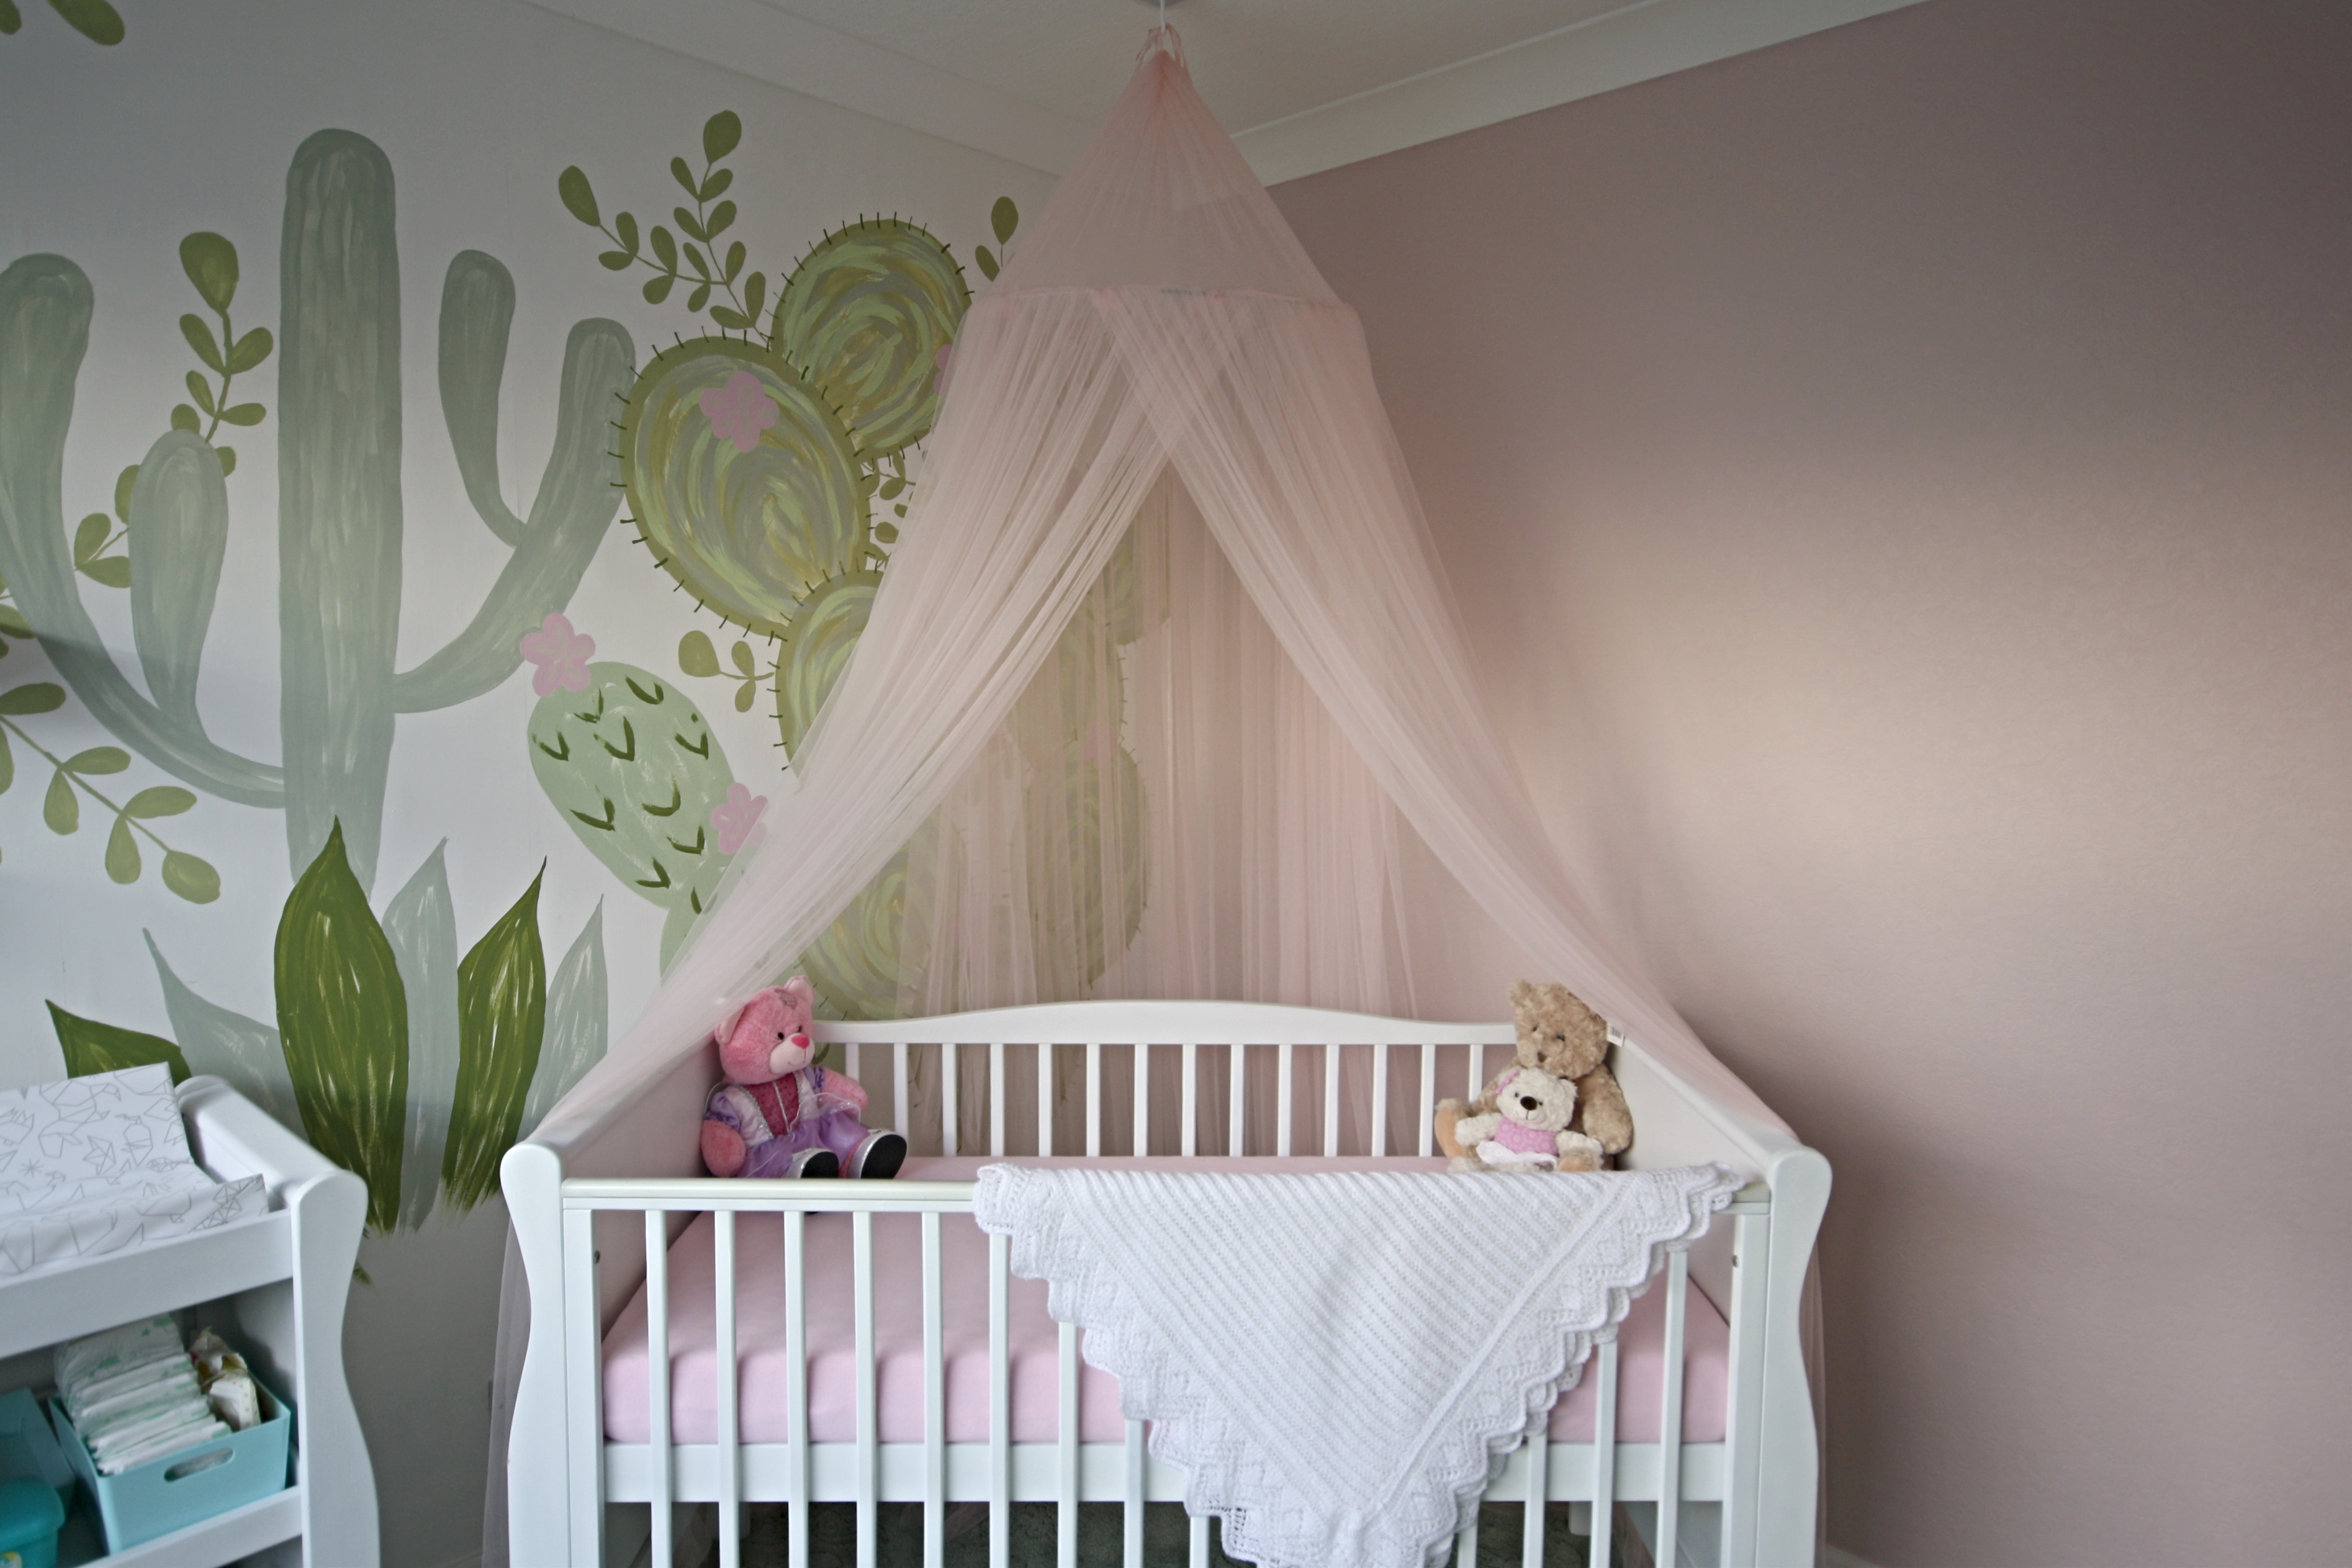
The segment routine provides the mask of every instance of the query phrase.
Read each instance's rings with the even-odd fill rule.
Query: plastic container
[[[28,1477],[39,1479],[55,1489],[61,1503],[70,1507],[75,1476],[36,1397],[29,1390],[18,1389],[0,1394],[0,1480]]]
[[[289,1485],[289,1462],[292,1408],[264,1387],[266,1419],[247,1430],[195,1445],[111,1476],[101,1475],[60,1402],[50,1406],[58,1438],[68,1462],[96,1502],[110,1552],[117,1552],[271,1495]]]
[[[0,1568],[57,1568],[58,1531],[65,1519],[65,1508],[53,1487],[38,1476],[21,1476],[0,1479]]]

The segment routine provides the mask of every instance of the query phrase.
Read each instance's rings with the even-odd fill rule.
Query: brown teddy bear
[[[1623,1093],[1607,1065],[1608,1023],[1563,985],[1518,981],[1509,990],[1518,1036],[1515,1068],[1538,1068],[1575,1083],[1577,1112],[1569,1126],[1598,1143],[1599,1155],[1563,1158],[1560,1170],[1599,1169],[1632,1144],[1634,1128]],[[1490,1082],[1478,1102],[1469,1107],[1452,1098],[1440,1100],[1434,1112],[1437,1142],[1448,1157],[1460,1161],[1470,1154],[1455,1136],[1455,1124],[1466,1116],[1489,1116],[1498,1111],[1496,1086]]]

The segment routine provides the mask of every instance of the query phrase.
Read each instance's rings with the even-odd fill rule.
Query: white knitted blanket
[[[1124,1414],[1150,1422],[1153,1454],[1186,1471],[1187,1509],[1222,1517],[1225,1551],[1269,1568],[1424,1568],[1468,1520],[1494,1468],[1574,1382],[1596,1342],[1611,1337],[1667,1251],[1697,1238],[1741,1183],[1719,1165],[1601,1174],[1496,1175],[1397,1173],[1242,1174],[990,1165],[980,1172],[974,1213],[983,1229],[1010,1237],[1013,1271],[1049,1281],[1052,1317],[1083,1326],[1085,1360],[1119,1378]]]

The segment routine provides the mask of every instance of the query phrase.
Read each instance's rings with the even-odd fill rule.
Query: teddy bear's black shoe
[[[908,1151],[907,1140],[897,1131],[875,1131],[860,1142],[848,1163],[848,1175],[866,1179],[887,1179],[896,1175],[903,1163]]]
[[[790,1177],[809,1178],[832,1178],[840,1175],[841,1164],[838,1155],[829,1149],[820,1147],[803,1151],[794,1156],[786,1173]]]

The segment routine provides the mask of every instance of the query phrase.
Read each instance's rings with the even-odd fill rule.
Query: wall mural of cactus
[[[58,834],[79,828],[82,796],[113,816],[104,868],[117,883],[138,879],[143,840],[160,852],[163,884],[193,902],[218,896],[215,869],[159,838],[152,824],[195,806],[200,795],[283,813],[293,888],[278,924],[275,1027],[205,1002],[148,941],[176,1042],[52,1012],[71,1072],[140,1058],[222,1075],[367,1181],[373,1227],[419,1225],[442,1195],[461,1210],[495,1190],[497,1160],[512,1138],[603,1053],[607,1026],[601,914],[593,914],[551,982],[539,942],[536,882],[461,960],[440,848],[376,916],[371,906],[397,716],[453,707],[489,692],[521,664],[529,636],[560,616],[619,508],[610,419],[635,379],[633,343],[618,322],[590,318],[571,328],[555,391],[555,440],[534,501],[520,518],[501,499],[497,421],[516,291],[506,268],[481,251],[458,252],[445,273],[438,323],[438,392],[456,466],[479,521],[510,552],[464,629],[410,669],[395,668],[403,563],[401,304],[394,173],[380,147],[356,132],[327,129],[296,149],[286,179],[278,331],[233,324],[240,259],[227,237],[202,231],[182,241],[179,261],[206,310],[178,322],[197,363],[166,430],[117,481],[112,509],[65,526],[63,455],[96,302],[87,275],[66,257],[26,255],[0,271],[0,642],[36,640],[59,679],[0,690],[0,792],[13,783],[19,747],[51,767],[43,820]],[[197,709],[197,677],[225,559],[236,451],[215,437],[261,423],[268,412],[232,385],[277,353],[280,762],[247,758],[213,741]],[[80,579],[127,592],[143,694],[115,663],[80,595]],[[68,691],[121,743],[58,756],[21,722],[63,706]],[[180,781],[113,798],[89,781],[128,770],[133,754]],[[68,19],[106,7],[57,5]]]
[[[643,298],[660,304],[683,286],[685,308],[716,327],[655,353],[636,379],[621,421],[620,460],[634,525],[656,563],[701,605],[743,631],[724,670],[708,632],[688,632],[678,647],[685,674],[734,681],[737,710],[748,710],[765,678],[786,757],[795,752],[863,633],[908,501],[908,452],[928,434],[937,412],[940,374],[971,299],[950,249],[923,227],[898,216],[866,216],[825,233],[771,289],[739,237],[718,248],[739,217],[726,160],[741,141],[739,117],[722,110],[702,127],[700,167],[673,157],[669,174],[693,206],[675,205],[670,225],[642,226],[629,210],[605,216],[588,175],[575,165],[561,172],[556,191],[567,211],[612,243],[599,258],[612,271],[647,270]],[[707,780],[699,797],[682,779],[621,777],[604,756],[627,741],[591,713],[639,715],[658,682],[640,672],[587,706],[543,700],[531,726],[532,763],[551,802],[624,882],[672,909],[662,943],[665,965],[724,864],[643,816],[687,802],[709,809],[733,784],[722,753],[693,759]],[[828,1010],[851,1017],[894,1016],[900,1005],[899,940],[908,892],[905,855],[893,860],[801,960]],[[1076,728],[1037,764],[1041,823],[1050,816],[1058,841],[1106,785],[1139,795],[1131,758],[1122,771],[1080,750]],[[998,199],[990,221],[999,248],[1013,239],[1020,215],[1010,198]],[[1140,837],[1124,834],[1111,852],[1128,858],[1140,918]],[[1098,950],[1074,958],[1081,987],[1104,968]],[[1098,830],[1085,847],[1065,845],[1055,852],[1081,860],[1103,852]],[[564,724],[598,727],[590,751],[566,736]],[[981,246],[974,254],[988,277],[1000,270],[999,254]],[[767,639],[765,668],[750,638]]]

